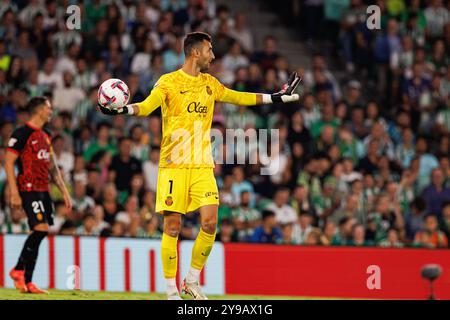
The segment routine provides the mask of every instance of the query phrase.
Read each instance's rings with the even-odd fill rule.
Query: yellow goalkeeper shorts
[[[165,211],[177,212],[183,214],[194,211],[203,206],[216,204],[219,205],[219,196],[216,182],[212,168],[159,168],[158,173],[158,177],[156,199],[156,212],[162,213]]]

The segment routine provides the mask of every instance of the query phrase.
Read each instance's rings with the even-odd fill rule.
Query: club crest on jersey
[[[50,159],[50,154],[47,150],[43,149],[41,149],[38,151],[37,158],[41,160],[46,160]]]
[[[173,203],[172,197],[171,196],[167,196],[166,201],[165,199],[165,203],[167,206],[171,206]]]
[[[208,86],[206,86],[206,93],[207,91],[208,95],[212,95],[212,91],[210,87]]]

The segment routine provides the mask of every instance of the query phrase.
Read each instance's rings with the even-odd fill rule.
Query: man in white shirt
[[[45,6],[44,8],[41,4],[41,1],[35,0],[31,0],[28,5],[21,10],[18,17],[25,26],[30,26],[31,22],[32,22],[35,15],[39,13],[40,13],[44,15],[46,14]]]
[[[159,164],[160,150],[158,146],[152,146],[150,151],[149,154],[149,160],[145,161],[143,165],[143,168],[146,185],[146,189],[156,193],[157,185],[158,168]]]
[[[242,13],[237,13],[235,17],[234,26],[230,29],[230,34],[234,39],[238,40],[242,47],[246,52],[250,52],[254,50],[253,36],[251,32],[246,26],[246,15]]]
[[[81,180],[75,180],[74,183],[73,195],[72,199],[73,207],[76,211],[81,213],[85,213],[95,208],[95,202],[93,198],[87,195],[86,194],[86,182]]]
[[[78,57],[80,51],[80,47],[79,45],[75,43],[70,43],[67,49],[67,53],[58,58],[55,68],[57,72],[62,72],[69,71],[73,74],[77,74],[76,58]]]
[[[139,200],[137,196],[128,196],[125,206],[125,211],[118,212],[114,221],[123,223],[127,231],[127,236],[134,236],[138,226],[139,218]]]
[[[268,205],[266,209],[275,212],[275,217],[277,222],[281,225],[291,223],[295,223],[297,220],[297,214],[295,210],[291,206],[287,204],[289,199],[289,189],[284,187],[277,190],[274,197],[274,202]]]
[[[341,174],[341,179],[347,183],[349,183],[355,180],[362,180],[362,174],[354,169],[354,166],[351,158],[348,157],[344,157],[342,161],[343,169],[342,176]]]
[[[442,0],[433,0],[430,6],[425,9],[424,14],[426,19],[427,27],[427,31],[430,37],[434,37],[433,38],[442,36],[444,32],[444,27],[450,20],[450,14],[448,10],[443,5]]]
[[[64,151],[65,141],[63,136],[57,135],[52,139],[53,149],[58,166],[62,169],[64,176],[65,181],[71,181],[70,174],[74,167],[74,156],[72,152]]]
[[[292,242],[295,244],[304,244],[309,234],[312,230],[313,229],[312,224],[313,217],[312,217],[310,213],[305,211],[300,213],[300,216],[297,223],[294,224],[292,230]]]
[[[55,59],[52,57],[47,57],[44,63],[43,70],[39,72],[38,77],[38,82],[40,85],[44,85],[52,88],[53,89],[64,86],[63,85],[63,81],[62,74],[56,71],[55,68]]]
[[[239,42],[234,42],[231,47],[229,52],[224,56],[223,61],[223,67],[227,70],[234,72],[240,67],[246,67],[249,65],[249,61],[247,57],[241,53],[241,46]]]
[[[59,111],[68,111],[70,114],[74,109],[78,102],[85,98],[85,95],[82,89],[72,86],[73,80],[73,76],[71,72],[65,71],[63,74],[64,86],[60,88],[56,88],[53,92],[53,98],[54,96],[53,104],[55,109]]]

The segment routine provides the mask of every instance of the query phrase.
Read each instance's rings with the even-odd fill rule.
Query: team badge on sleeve
[[[9,142],[8,143],[8,147],[12,147],[16,144],[17,140],[16,138],[10,138]]]

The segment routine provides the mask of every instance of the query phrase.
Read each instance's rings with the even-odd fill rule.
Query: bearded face
[[[208,41],[204,40],[201,45],[199,49],[200,54],[197,61],[197,64],[200,69],[201,72],[204,72],[208,70],[212,61],[215,57],[213,52],[211,43]]]

